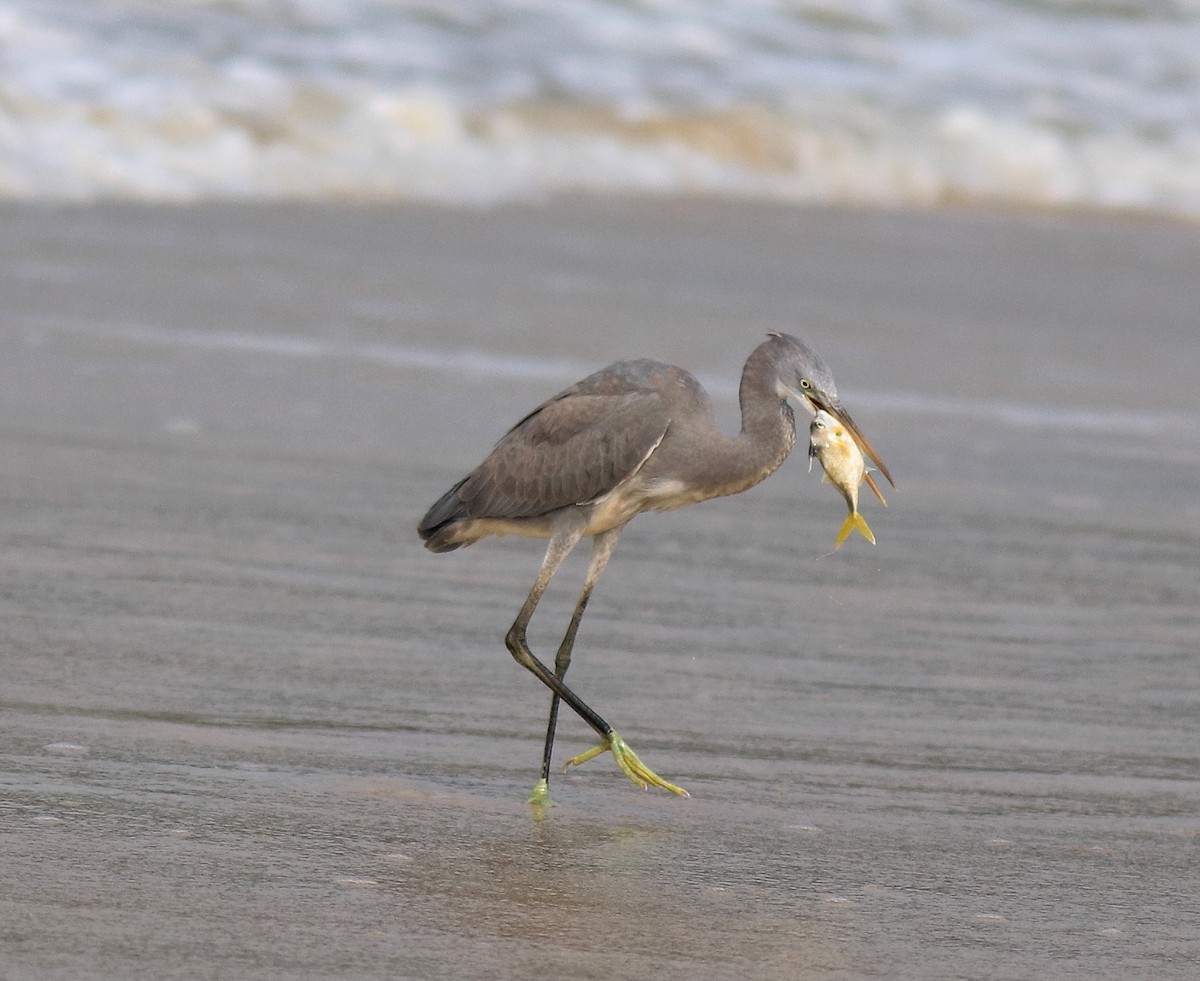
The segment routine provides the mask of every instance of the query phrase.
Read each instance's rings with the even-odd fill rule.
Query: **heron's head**
[[[776,382],[779,396],[800,404],[813,414],[822,410],[840,422],[862,451],[895,487],[894,482],[887,468],[840,401],[833,376],[823,359],[812,349],[793,336],[773,332],[764,346],[769,345],[777,367]]]

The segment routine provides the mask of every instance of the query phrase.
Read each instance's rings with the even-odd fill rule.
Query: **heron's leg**
[[[645,765],[617,733],[610,728],[600,744],[585,752],[569,759],[563,767],[564,771],[572,765],[579,765],[605,752],[611,752],[622,770],[628,777],[644,789],[652,785],[665,789],[682,796],[690,796],[686,790],[663,779]],[[618,528],[595,537],[591,565],[571,623],[556,658],[556,676],[561,679],[569,665],[574,638],[591,593],[612,554],[622,529]],[[558,695],[553,698],[546,740],[541,780],[535,790],[545,788],[545,801],[549,801],[548,782],[558,703]]]
[[[553,676],[533,655],[526,640],[527,627],[550,581],[567,557],[583,536],[583,525],[572,525],[554,534],[550,541],[537,578],[523,606],[506,637],[506,645],[516,661],[534,674],[554,691],[548,733],[552,733],[556,724],[562,679],[570,658],[569,648],[560,669],[559,663],[563,658],[561,645],[556,662],[556,672]],[[541,805],[550,804],[547,766],[544,761],[540,778],[528,799],[529,803]],[[576,698],[579,707],[571,706],[601,734],[610,726],[580,700]],[[574,630],[568,627],[568,635],[573,642]],[[578,623],[572,618],[576,630]],[[577,609],[580,618],[583,612]]]
[[[555,660],[555,675],[561,682],[569,667],[575,638],[591,594],[614,550],[620,535],[621,527],[594,536],[592,555],[583,587],[567,630],[558,649]],[[552,697],[547,729],[540,779],[529,799],[533,803],[554,804],[549,798],[549,777],[560,697],[556,692]]]
[[[650,784],[686,796],[686,791],[660,778],[644,765],[604,719],[579,698],[567,685],[531,653],[526,638],[528,624],[550,580],[582,536],[582,527],[563,531],[552,538],[541,569],[526,601],[506,636],[506,645],[516,661],[532,673],[602,737],[601,748],[586,755],[587,759],[605,750],[610,750],[626,775],[645,790]],[[530,798],[533,803],[545,803],[548,799],[548,783],[539,782]]]

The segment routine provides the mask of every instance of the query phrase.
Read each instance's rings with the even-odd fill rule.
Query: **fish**
[[[823,410],[818,410],[810,426],[809,467],[814,456],[820,462],[824,471],[824,482],[831,483],[842,495],[848,504],[849,512],[835,539],[835,549],[840,547],[855,529],[873,544],[877,543],[873,533],[858,509],[858,492],[864,480],[886,508],[887,503],[866,466],[862,452],[845,427],[831,414]]]

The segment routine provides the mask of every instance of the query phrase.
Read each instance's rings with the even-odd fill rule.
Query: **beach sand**
[[[1200,420],[1197,225],[1052,215],[910,214],[611,199],[483,211],[319,206],[5,206],[0,214],[0,565],[0,854],[0,975],[4,978],[887,978],[1193,978],[1200,955]],[[746,353],[772,328],[797,333],[830,362],[847,405],[898,479],[888,509],[863,501],[878,547],[856,538],[832,551],[845,505],[796,452],[776,476],[744,495],[633,522],[588,609],[569,680],[658,771],[692,791],[691,800],[638,791],[605,756],[552,783],[556,806],[538,821],[523,800],[535,780],[549,695],[505,651],[502,639],[540,564],[541,543],[507,538],[443,557],[426,553],[413,530],[424,509],[531,406],[586,372],[622,357],[651,356],[686,365],[711,386],[723,422],[736,427],[736,380]],[[561,572],[530,630],[534,649],[551,658],[584,571],[582,553]],[[590,730],[567,712],[560,721],[559,760],[592,744]]]

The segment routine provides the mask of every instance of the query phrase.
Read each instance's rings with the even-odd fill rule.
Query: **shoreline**
[[[492,201],[447,201],[397,197],[287,195],[269,196],[226,195],[157,200],[118,195],[96,195],[84,197],[0,197],[0,210],[54,210],[121,209],[155,211],[198,211],[206,209],[231,209],[387,212],[419,211],[457,213],[480,216],[511,211],[594,210],[610,204],[614,207],[650,207],[665,210],[715,210],[728,209],[771,210],[845,217],[875,215],[902,218],[991,218],[998,221],[1106,223],[1191,228],[1200,225],[1200,216],[1130,206],[1023,204],[1004,201],[949,199],[928,205],[806,201],[750,195],[642,191],[632,189],[615,191],[564,191]]]

